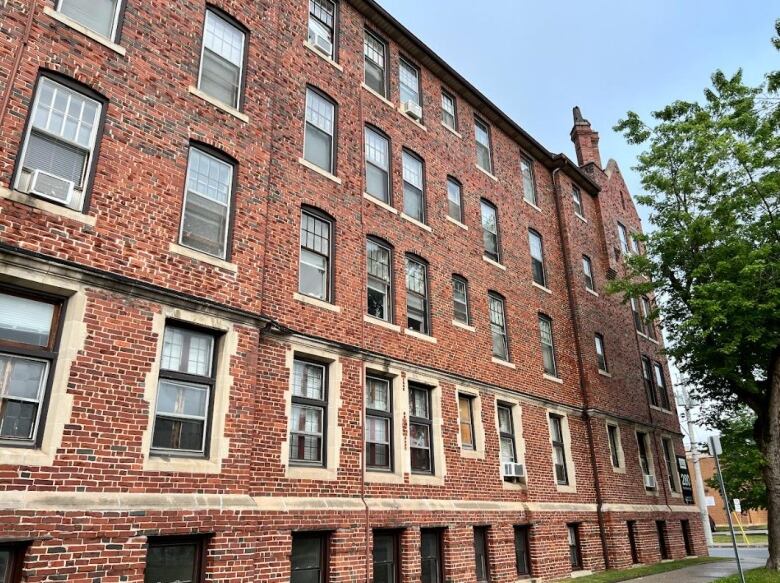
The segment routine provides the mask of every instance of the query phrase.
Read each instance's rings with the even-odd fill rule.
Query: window
[[[334,158],[335,104],[320,93],[309,87],[306,93],[305,132],[304,139],[304,159],[329,173],[334,174]]]
[[[647,449],[648,445],[647,440],[647,434],[642,432],[637,432],[636,435],[638,447],[638,452],[640,464],[643,474],[645,477],[654,475],[653,474]],[[646,485],[646,489],[652,489]]]
[[[466,280],[459,276],[453,276],[452,281],[453,289],[454,319],[465,324],[469,324],[468,293],[468,285]]]
[[[308,42],[330,59],[334,59],[334,51],[335,39],[334,28],[336,7],[334,2],[327,0],[309,0],[308,38]]]
[[[489,582],[489,569],[488,546],[487,535],[488,527],[474,527],[474,541],[475,563],[476,580],[479,582]]]
[[[544,258],[543,243],[541,235],[535,231],[529,228],[529,239],[532,273],[533,282],[543,287],[547,287],[546,276],[546,272]]]
[[[681,527],[684,543],[685,548],[686,556],[692,556],[695,554],[694,551],[693,543],[690,524],[689,520],[685,519],[686,520],[681,520]]]
[[[291,572],[290,583],[326,583],[329,545],[329,537],[327,532],[317,532],[313,533],[293,533],[292,540],[291,565]]]
[[[208,422],[215,382],[215,336],[212,332],[171,323],[165,326],[161,358],[152,444],[152,451],[166,454],[205,455],[207,451]]]
[[[642,319],[639,311],[638,304],[636,299],[632,297],[630,300],[630,306],[631,306],[633,321],[634,319],[635,328],[638,332],[643,333],[644,327]]]
[[[584,281],[586,289],[591,291],[595,291],[595,284],[591,259],[587,256],[583,255],[583,273]]]
[[[529,537],[530,526],[515,526],[514,531],[515,552],[516,562],[516,573],[521,576],[530,576],[531,572]]]
[[[660,397],[660,405],[663,409],[670,410],[670,405],[663,366],[658,363],[654,363],[655,378],[655,382],[657,389],[658,396]]]
[[[144,579],[146,583],[197,583],[203,580],[203,567],[207,537],[172,537],[149,537]]]
[[[447,127],[455,131],[457,127],[456,100],[453,96],[442,89],[441,101],[442,105],[442,123]]]
[[[399,63],[399,80],[400,100],[401,104],[411,102],[419,106],[423,105],[422,104],[420,96],[419,73],[418,69],[402,58]]]
[[[579,532],[579,524],[569,524],[567,527],[567,531],[569,551],[570,562],[572,570],[575,571],[582,570],[583,566],[582,559],[581,546]]]
[[[620,451],[620,444],[619,427],[615,425],[607,425],[611,461],[613,468],[621,468]]]
[[[373,535],[373,579],[374,583],[396,583],[399,579],[400,570],[399,551],[400,544],[398,532],[374,530]]]
[[[224,259],[227,257],[228,238],[233,181],[234,166],[226,160],[192,145],[189,153],[180,238],[181,245]]]
[[[367,242],[367,299],[368,315],[386,321],[392,321],[392,253],[390,248],[370,238]]]
[[[500,262],[500,246],[497,210],[495,206],[489,202],[483,199],[481,202],[481,215],[483,234],[483,240],[485,255],[494,261]]]
[[[330,261],[331,249],[331,221],[319,212],[303,210],[301,214],[299,282],[299,289],[300,293],[325,301],[330,301],[331,295],[330,275],[331,271]]]
[[[367,469],[392,470],[391,457],[393,422],[391,380],[384,378],[372,376],[366,376],[366,464]]]
[[[425,263],[407,256],[406,261],[407,310],[407,327],[412,330],[425,334],[430,334],[429,317],[429,307],[427,293],[427,269]]]
[[[57,340],[62,306],[61,302],[39,296],[13,292],[7,289],[0,289],[0,442],[34,445],[42,438],[43,414],[46,407],[47,388],[57,356]]]
[[[474,398],[468,395],[459,394],[458,399],[461,446],[463,449],[472,450],[476,450],[476,445],[473,414]]]
[[[626,255],[630,254],[628,243],[628,237],[626,228],[623,224],[618,222],[618,232],[620,247],[622,254]]]
[[[295,359],[293,365],[293,386],[292,397],[290,447],[289,458],[292,464],[302,465],[324,466],[325,438],[325,424],[327,405],[327,397],[326,366],[318,363]]]
[[[643,381],[650,405],[658,406],[658,401],[653,379],[653,374],[651,362],[645,355],[641,357]]]
[[[523,192],[525,200],[537,207],[538,203],[533,166],[533,162],[530,158],[522,157],[521,160],[521,170],[523,185]]]
[[[671,492],[677,492],[678,490],[676,477],[676,468],[674,450],[671,440],[667,438],[662,438],[662,446],[667,473],[667,476]]]
[[[409,418],[409,432],[411,467],[413,473],[421,473],[432,474],[434,470],[433,450],[431,445],[432,431],[431,398],[431,390],[421,385],[409,383],[409,397],[410,401]]]
[[[477,162],[477,166],[488,173],[492,174],[492,158],[490,138],[490,131],[488,125],[477,118],[475,121],[475,131]]]
[[[541,347],[543,359],[543,365],[545,374],[555,377],[558,375],[556,361],[552,325],[552,320],[547,316],[539,314],[539,323]]]
[[[563,435],[562,417],[558,415],[550,414],[549,419],[554,461],[554,466],[556,481],[558,485],[568,485],[569,483],[565,445]]]
[[[246,34],[236,24],[229,21],[212,10],[206,10],[203,45],[198,88],[208,95],[233,108],[239,108],[240,105]]]
[[[24,560],[24,556],[28,543],[23,543],[8,542],[6,543],[0,543],[0,583],[21,583],[22,567]]]
[[[386,74],[386,44],[372,33],[365,31],[364,36],[364,83],[371,89],[383,97],[387,97]]]
[[[666,522],[661,520],[656,521],[656,527],[658,539],[659,549],[661,560],[668,560],[670,557],[669,551],[667,543],[666,530]]]
[[[105,101],[92,91],[88,95],[48,77],[42,76],[38,82],[18,166],[15,181],[15,189],[38,196],[79,211],[83,208],[98,155],[97,139]]]
[[[632,564],[636,564],[639,563],[639,557],[637,541],[636,525],[636,521],[627,521],[627,527],[628,537],[630,548]]]
[[[500,441],[500,455],[502,463],[517,463],[517,457],[512,410],[511,406],[503,404],[498,404],[498,417]]]
[[[642,319],[645,333],[649,338],[656,339],[656,333],[654,323],[651,318],[652,311],[651,303],[648,297],[644,296],[641,299]]]
[[[506,325],[504,307],[504,299],[497,294],[491,292],[488,295],[490,322],[492,339],[492,353],[494,357],[507,361],[509,360],[508,339]]]
[[[443,583],[443,566],[441,548],[441,531],[433,529],[421,529],[421,583]]]
[[[389,140],[376,130],[365,127],[366,193],[386,203],[390,203],[390,165]]]
[[[632,234],[630,238],[630,242],[631,248],[632,253],[636,255],[641,255],[641,249],[639,239],[636,234]]]
[[[57,10],[80,24],[86,28],[110,40],[115,40],[119,17],[121,0],[59,0]]]
[[[579,216],[583,217],[584,215],[582,199],[581,191],[578,187],[574,186],[572,188],[572,200],[575,213]]]
[[[424,206],[424,189],[423,166],[422,160],[415,155],[405,150],[402,152],[403,174],[404,198],[404,213],[410,217],[420,222],[424,222],[425,218]]]
[[[608,364],[606,356],[604,339],[602,335],[597,333],[594,337],[595,341],[596,354],[597,358],[598,370],[605,373],[609,372]]]
[[[448,176],[447,183],[448,213],[449,217],[459,222],[463,222],[462,193],[462,186],[454,179]]]

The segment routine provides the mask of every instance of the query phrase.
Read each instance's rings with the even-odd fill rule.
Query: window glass
[[[503,299],[493,294],[489,294],[489,310],[493,350],[493,356],[500,359],[505,360],[509,360],[508,346]]]
[[[118,0],[61,0],[58,9],[60,12],[76,21],[85,27],[111,40],[114,40],[114,33],[115,23],[117,16]]]
[[[397,579],[396,550],[396,544],[397,535],[394,533],[387,533],[374,531],[373,542],[373,579],[374,583],[396,583]]]
[[[239,101],[244,53],[245,33],[211,10],[207,10],[205,20],[203,50],[199,85],[200,89],[212,97],[232,107],[238,107]]]
[[[374,377],[366,377],[366,464],[369,469],[391,469],[390,453],[392,437],[392,426],[391,382],[387,379]]]
[[[481,583],[489,581],[488,546],[487,539],[487,528],[483,527],[474,527],[475,572],[477,581]]]
[[[421,529],[421,583],[442,583],[441,578],[442,569],[441,552],[441,536],[439,531],[430,529]]]
[[[671,492],[678,492],[677,483],[675,477],[676,471],[674,459],[675,459],[671,442],[668,438],[663,438],[662,442],[664,457],[667,473],[667,477]]]
[[[462,213],[461,186],[458,182],[448,177],[447,184],[448,210],[448,215],[457,221],[462,222],[463,218]]]
[[[402,157],[403,161],[404,204],[404,210],[405,214],[421,222],[424,221],[423,169],[422,160],[404,150]]]
[[[371,240],[367,241],[367,295],[368,315],[387,321],[391,321],[391,250]]]
[[[468,303],[468,294],[466,281],[459,277],[453,277],[452,281],[453,289],[454,319],[463,323],[468,324],[469,322]]]
[[[529,202],[535,205],[538,205],[533,168],[533,163],[530,159],[523,157],[521,160],[521,170],[523,185],[524,198]]]
[[[407,325],[409,329],[428,334],[429,332],[426,268],[423,264],[407,257],[406,266],[407,302]]]
[[[539,315],[539,326],[544,370],[546,374],[557,377],[557,369],[555,360],[555,356],[552,327],[552,322],[548,317]]]
[[[575,213],[581,216],[584,216],[582,201],[581,192],[576,186],[572,188],[572,200],[574,208]]]
[[[389,141],[383,136],[377,132],[367,127],[365,131],[366,186],[366,193],[384,202],[389,203],[390,197],[389,162]]]
[[[488,126],[479,120],[475,120],[475,133],[477,157],[477,165],[482,169],[492,174],[492,164],[490,138]]]
[[[333,103],[315,91],[307,88],[306,99],[306,116],[304,144],[304,159],[329,173],[333,173],[333,139],[335,123],[335,107]]]
[[[587,290],[595,291],[595,286],[593,272],[592,263],[589,257],[583,255],[583,274],[585,286]]]
[[[530,575],[530,563],[529,540],[529,527],[525,526],[515,527],[515,543],[516,565],[516,571],[518,575]]]
[[[546,287],[546,275],[542,237],[535,231],[529,229],[529,239],[531,262],[533,281],[541,286]]]
[[[550,415],[550,429],[554,459],[554,467],[556,480],[559,485],[565,485],[569,484],[566,457],[565,445],[563,437],[562,418],[556,415]]]
[[[148,548],[145,571],[145,583],[193,583],[200,581],[199,570],[199,547],[201,543],[196,540],[188,543],[174,544],[150,544]]]
[[[329,0],[309,0],[308,41],[327,56],[333,58],[335,4]]]
[[[582,562],[578,529],[578,525],[567,525],[567,531],[569,548],[570,562],[572,570],[578,570],[582,569]]]
[[[313,534],[305,533],[294,533],[292,542],[291,563],[291,574],[290,583],[325,583],[326,579],[325,557],[326,541],[327,534],[321,533]]]
[[[636,434],[641,468],[644,475],[648,476],[653,474],[651,468],[647,451],[647,437],[645,433],[641,432],[637,432]]]
[[[603,336],[597,333],[594,338],[595,338],[595,345],[597,358],[597,362],[599,370],[604,372],[608,372],[608,366],[605,352],[605,348]]]
[[[324,419],[327,406],[325,378],[326,367],[323,365],[296,359],[293,365],[293,382],[291,415],[290,454],[290,461],[305,464],[322,465],[324,461]]]
[[[463,395],[458,395],[461,446],[465,449],[475,450],[475,442],[473,416],[473,398]]]
[[[653,380],[653,373],[651,369],[651,361],[646,357],[642,355],[642,372],[645,388],[650,404],[654,406],[658,405],[657,393],[656,392]]]
[[[385,66],[386,60],[385,56],[386,52],[386,45],[380,40],[370,33],[366,31],[364,37],[364,78],[365,84],[377,93],[385,97],[387,96]]]
[[[667,410],[671,409],[667,391],[665,377],[663,369],[661,365],[657,363],[654,364],[655,376],[655,381],[660,402],[661,407]]]
[[[433,462],[431,438],[432,424],[430,413],[430,391],[423,387],[410,385],[409,390],[410,405],[409,434],[411,466],[412,471],[416,473],[433,473]]]
[[[517,461],[515,448],[514,429],[511,406],[499,405],[498,410],[500,441],[500,447],[501,461],[504,463],[514,463]]]
[[[618,427],[609,424],[608,429],[608,433],[610,452],[612,466],[616,468],[621,468],[619,452],[619,437],[618,433],[619,431]]]
[[[413,66],[401,58],[399,65],[399,81],[400,99],[401,103],[405,103],[409,101],[421,106],[419,84],[419,71]]]
[[[32,359],[0,352],[0,439],[30,440],[34,437],[49,368],[49,363],[45,361]]]
[[[626,228],[622,223],[618,223],[618,230],[619,240],[621,251],[624,255],[628,255],[630,252],[628,244],[628,237],[627,233]]]
[[[330,287],[329,282],[330,276],[331,222],[304,210],[301,214],[301,239],[299,289],[300,293],[326,301],[330,301]]]
[[[55,307],[53,304],[0,292],[0,342],[5,341],[21,344],[28,344],[34,346],[49,346],[50,335]]]
[[[447,127],[454,130],[456,129],[456,105],[455,98],[443,91],[441,96],[442,100],[442,123]]]
[[[500,258],[497,211],[495,207],[484,199],[481,203],[481,214],[483,233],[483,240],[485,255],[491,259],[498,262]]]

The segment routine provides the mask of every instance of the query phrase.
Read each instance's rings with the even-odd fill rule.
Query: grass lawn
[[[766,545],[768,542],[768,535],[758,535],[746,533],[750,544],[757,544]],[[714,534],[713,539],[715,543],[726,543],[730,544],[732,541],[730,534]],[[745,544],[744,537],[737,531],[737,544],[741,545]]]
[[[627,569],[605,571],[594,575],[582,577],[575,579],[576,583],[611,583],[625,581],[651,575],[672,571],[686,567],[706,563],[722,561],[728,559],[713,557],[698,557],[696,558],[686,559],[663,563],[659,563],[651,565],[644,565]],[[754,583],[764,583],[764,580],[756,579]],[[774,579],[772,583],[778,583],[778,579]]]
[[[771,572],[762,568],[758,568],[745,572],[746,583],[778,583],[780,580],[780,575],[776,572]],[[712,583],[740,583],[739,574],[718,579]]]

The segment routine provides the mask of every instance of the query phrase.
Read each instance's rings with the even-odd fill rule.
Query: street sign
[[[709,439],[710,454],[714,456],[718,456],[722,455],[722,448],[719,435],[712,435]]]
[[[741,505],[741,500],[739,499],[733,499],[732,501],[734,509],[735,512],[740,513],[742,512]]]
[[[709,507],[714,507],[716,506],[715,499],[713,496],[706,496],[705,498],[706,506]]]
[[[682,493],[685,504],[694,504],[693,486],[691,480],[686,458],[683,456],[677,456],[678,471],[682,488]]]

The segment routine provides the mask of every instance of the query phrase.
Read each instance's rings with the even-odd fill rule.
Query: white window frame
[[[479,146],[486,147],[488,154],[488,168],[484,168],[479,164],[480,158],[477,152],[476,161],[478,168],[492,175],[494,171],[492,166],[494,166],[492,152],[492,139],[490,126],[479,118],[475,116],[475,137],[476,149],[478,153]],[[487,143],[482,143],[479,138],[479,129],[481,129],[485,132]]]
[[[201,86],[203,69],[204,58],[206,47],[205,33],[207,20],[210,14],[219,19],[242,34],[242,47],[239,68],[239,75],[237,85],[237,92],[236,103],[232,104],[228,103],[224,104],[237,110],[241,110],[243,98],[244,70],[246,58],[246,52],[247,34],[233,22],[222,16],[216,11],[207,7],[205,12],[201,42],[201,53],[199,67],[197,87],[199,91],[203,91]],[[218,98],[208,95],[212,98],[221,102]]]
[[[420,70],[405,58],[401,57],[399,59],[399,99],[402,104],[406,102],[401,98],[401,89],[405,88],[407,91],[416,93],[416,98],[413,102],[422,108],[421,77]],[[402,68],[413,73],[416,80],[416,88],[411,88],[408,84],[404,83],[401,72]]]
[[[304,102],[304,110],[303,114],[304,122],[303,149],[303,158],[309,164],[331,175],[335,174],[336,147],[337,115],[337,104],[327,96],[321,92],[309,86],[306,90]],[[323,168],[306,158],[306,147],[307,129],[309,125],[330,136],[330,155],[329,168]],[[308,116],[308,102],[310,93],[329,103],[332,108],[332,128],[330,133],[309,121]]]
[[[107,36],[89,27],[77,19],[62,12],[62,5],[67,0],[58,0],[56,6],[55,10],[67,18],[72,20],[98,36],[108,39],[112,42],[116,42],[119,20],[119,16],[125,3],[125,0],[116,0],[116,3],[114,7],[114,12],[110,29],[110,34]]]

